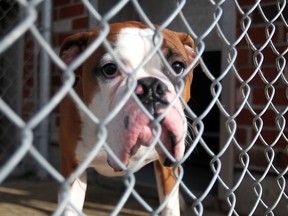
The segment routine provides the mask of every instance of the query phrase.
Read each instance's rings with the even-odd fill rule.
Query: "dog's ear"
[[[196,55],[194,49],[194,41],[191,36],[186,33],[178,32],[177,33],[177,34],[179,38],[184,46],[186,53],[188,57],[189,63],[190,63],[194,60]],[[199,64],[197,63],[194,68]]]
[[[93,33],[91,32],[80,32],[82,33],[77,33],[69,36],[65,39],[61,46],[60,51],[60,56],[63,61],[68,65],[75,60],[80,53],[86,48],[89,41]]]
[[[185,51],[187,55],[189,65],[191,62],[194,61],[196,56],[194,49],[194,41],[191,36],[185,33],[177,32],[177,34],[184,47]],[[190,98],[191,89],[191,85],[193,78],[193,72],[194,68],[198,65],[199,62],[197,62],[190,72],[185,78],[185,87],[182,93],[182,96],[185,101],[188,102]]]

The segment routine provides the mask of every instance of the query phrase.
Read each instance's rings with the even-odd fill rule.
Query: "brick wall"
[[[52,22],[53,28],[53,44],[55,47],[59,47],[65,37],[71,33],[83,30],[87,30],[89,21],[88,14],[82,2],[78,0],[54,0],[53,3],[53,24]]]
[[[265,157],[264,150],[272,146],[275,151],[275,158],[272,165],[281,168],[285,168],[288,162],[286,149],[288,143],[277,127],[275,119],[277,115],[275,111],[269,103],[269,98],[273,93],[272,103],[279,113],[283,113],[286,108],[288,103],[287,96],[287,85],[279,75],[280,70],[276,66],[276,60],[277,56],[271,47],[269,43],[265,46],[267,39],[265,31],[272,32],[272,27],[267,27],[263,18],[260,14],[257,7],[250,16],[252,22],[248,32],[249,36],[257,51],[264,45],[262,53],[264,58],[261,67],[257,71],[252,57],[256,55],[259,62],[261,58],[253,48],[245,39],[241,40],[237,47],[238,52],[237,65],[237,69],[241,78],[250,85],[250,93],[248,100],[254,111],[250,111],[247,105],[237,118],[238,127],[236,138],[243,149],[250,149],[248,153],[250,157],[250,167],[254,167],[257,169],[262,169],[267,168],[268,163]],[[273,24],[275,25],[275,31],[271,39],[273,44],[280,54],[287,48],[287,28],[279,17]],[[275,1],[269,0],[265,0],[261,2],[262,9],[269,20],[273,19],[278,12]],[[241,96],[241,82],[238,80],[236,88],[236,108],[238,108],[244,100]],[[246,12],[251,9],[255,1],[250,1],[240,0],[241,8]],[[240,23],[242,16],[237,13],[237,38],[243,33]],[[253,126],[253,121],[256,122],[257,127],[261,127],[261,121],[254,115],[259,115],[263,122],[263,128],[259,135]],[[235,162],[239,164],[239,151],[235,150]],[[248,88],[244,85],[243,90],[248,96]],[[284,113],[283,117],[288,121],[288,114]],[[285,74],[287,80],[288,69],[286,65]],[[287,17],[287,6],[283,13]],[[288,136],[288,131],[286,128],[283,133]],[[251,146],[251,141],[255,141],[255,145]],[[262,112],[268,105],[267,112]],[[273,82],[273,88],[269,85]],[[287,58],[287,54],[282,57]]]
[[[52,41],[55,52],[59,53],[60,46],[65,38],[69,35],[75,33],[75,32],[86,31],[88,30],[89,22],[88,13],[83,4],[80,0],[53,0],[53,9],[52,32]],[[61,71],[54,64],[52,67],[52,95],[56,92],[61,84]],[[52,141],[57,142],[58,140],[57,135],[58,131],[57,131],[59,123],[58,109],[57,107],[51,119],[51,125]]]
[[[33,60],[38,58],[38,53],[34,51],[37,49],[37,45],[35,45],[32,35],[29,32],[25,34],[24,39],[25,43],[24,44],[24,50],[23,48],[24,54],[23,75],[23,80],[22,99],[23,97],[22,106],[22,118],[27,121],[27,120],[31,118],[36,109],[37,105],[35,89],[37,85],[37,79],[35,76],[35,68],[37,68],[37,63],[33,62],[35,61]]]
[[[269,84],[262,81],[265,79],[270,82],[277,78],[279,71],[276,67],[275,61],[277,56],[268,44],[264,49],[262,53],[264,57],[263,63],[261,67],[262,74],[255,70],[255,65],[253,61],[253,56],[255,52],[243,38],[237,46],[238,55],[236,65],[240,76],[249,86],[251,91],[248,100],[253,107],[255,113],[260,114],[263,109],[267,104],[268,100],[265,95],[265,88],[268,88]],[[88,13],[80,0],[53,0],[53,45],[56,51],[59,52],[59,47],[66,36],[74,32],[87,30],[89,23]],[[287,145],[287,141],[282,136],[277,143],[273,143],[277,137],[280,133],[276,126],[275,120],[276,114],[270,107],[261,117],[264,126],[261,132],[261,137],[255,138],[255,144],[249,151],[252,166],[259,168],[263,168],[267,167],[267,161],[264,154],[264,149],[273,144],[276,152],[275,166],[283,167],[288,163],[287,155],[284,149]],[[246,106],[236,119],[238,124],[236,138],[240,145],[245,149],[249,148],[251,143],[257,134],[253,126],[254,115]],[[248,31],[248,35],[256,48],[259,49],[267,40],[265,33],[267,29],[264,20],[257,9],[249,16],[252,20],[252,24]],[[287,48],[287,29],[281,20],[277,19],[275,23],[275,32],[272,38],[273,43],[280,53]],[[287,106],[287,88],[282,80],[278,77],[278,81],[274,83],[275,89],[275,94],[271,102],[281,111]],[[274,0],[263,0],[261,4],[268,19],[273,18],[277,13],[277,9]],[[59,70],[55,69],[53,72],[53,86],[52,90],[56,91],[58,87],[61,83],[59,74]],[[238,80],[236,88],[236,107],[239,107],[243,100],[240,89],[241,82]],[[253,1],[240,0],[239,2],[243,10],[247,12],[255,2]],[[237,38],[244,32],[241,28],[240,23],[242,16],[238,12],[237,17]],[[235,162],[239,164],[239,152],[235,147]],[[53,128],[57,128],[57,112],[55,112],[56,118]],[[273,89],[268,89],[268,93],[271,95]],[[287,7],[284,13],[288,14]],[[248,92],[245,86],[243,91]],[[287,121],[287,114],[284,115]],[[273,28],[268,28],[270,32]],[[286,66],[286,74],[288,72]],[[258,126],[260,124],[258,119]],[[287,136],[287,129],[285,133]]]

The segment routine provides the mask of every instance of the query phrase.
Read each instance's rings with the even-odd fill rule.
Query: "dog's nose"
[[[168,100],[166,98],[166,94],[168,91],[168,87],[160,80],[156,78],[152,77],[147,77],[149,78],[143,78],[139,80],[138,81],[137,86],[135,92],[137,96],[148,111],[155,117],[157,116],[159,109],[164,108],[169,104]]]

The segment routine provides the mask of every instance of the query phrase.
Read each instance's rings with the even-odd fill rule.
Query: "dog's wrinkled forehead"
[[[120,30],[116,35],[115,41],[111,43],[117,56],[125,67],[127,73],[134,69],[139,65],[140,65],[145,58],[149,53],[153,51],[153,47],[156,45],[154,44],[160,41],[157,37],[154,37],[154,31],[148,28],[144,29],[131,27],[127,27]],[[149,59],[149,63],[144,65],[144,67],[148,67],[153,65],[155,67],[160,67],[161,62],[159,55],[153,55],[153,57]],[[103,57],[107,58],[112,58],[111,54],[107,54]]]

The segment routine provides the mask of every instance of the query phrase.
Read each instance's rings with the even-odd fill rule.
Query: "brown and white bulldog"
[[[170,193],[176,181],[173,170],[173,165],[183,157],[187,130],[187,124],[182,105],[175,89],[175,77],[164,63],[157,51],[142,66],[138,67],[155,46],[155,31],[142,23],[132,21],[110,25],[110,31],[107,37],[115,54],[122,63],[121,68],[116,62],[112,54],[107,51],[102,44],[75,72],[77,79],[75,90],[88,108],[100,121],[106,119],[109,114],[120,104],[123,97],[129,95],[128,76],[130,81],[134,79],[137,83],[134,87],[133,92],[111,120],[105,126],[107,130],[107,144],[121,162],[122,166],[102,147],[90,165],[99,173],[106,176],[116,176],[123,175],[129,170],[136,171],[148,163],[155,161],[154,163],[160,202]],[[61,103],[60,112],[60,132],[61,166],[62,174],[66,177],[70,176],[97,144],[97,126],[77,105],[70,97],[66,97]],[[180,76],[195,58],[194,43],[191,37],[184,33],[179,33],[166,29],[162,31],[163,40],[161,51],[175,73]],[[75,60],[80,53],[91,44],[98,34],[97,29],[89,32],[82,32],[67,37],[61,47],[60,55],[63,61],[68,64]],[[86,173],[84,173],[71,183],[71,191],[70,200],[73,206],[81,210],[83,206],[86,189]],[[176,188],[162,211],[162,215],[180,215],[178,188]],[[160,140],[174,159],[170,158],[155,140],[154,129],[151,122],[158,118],[161,126]],[[193,75],[191,70],[184,78],[185,86],[181,95],[187,103],[190,97],[190,88]],[[71,207],[67,207],[63,215],[77,215],[77,211]],[[151,143],[157,143],[154,147],[146,154]],[[146,157],[141,164],[134,165],[145,155]],[[142,109],[137,103],[142,102]]]

